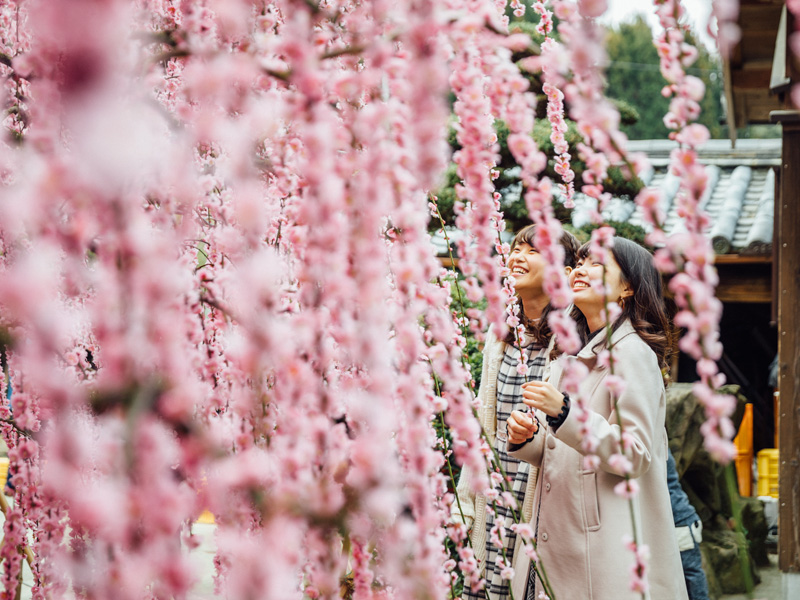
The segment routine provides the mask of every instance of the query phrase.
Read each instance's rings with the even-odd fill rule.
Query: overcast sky
[[[608,11],[600,20],[605,23],[611,25],[633,20],[636,14],[643,14],[654,29],[658,24],[652,1],[639,2],[628,0],[608,0]],[[709,49],[716,52],[714,41],[706,34],[706,28],[711,8],[711,0],[683,0],[683,4],[687,10],[689,22],[694,30]]]

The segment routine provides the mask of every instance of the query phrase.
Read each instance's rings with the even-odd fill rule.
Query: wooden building
[[[774,307],[778,337],[779,501],[779,566],[782,572],[783,600],[800,597],[800,112],[792,105],[790,95],[792,88],[800,83],[800,62],[792,56],[789,40],[798,25],[782,0],[741,0],[738,22],[741,29],[741,39],[724,65],[727,116],[734,144],[736,127],[762,123],[780,123],[782,128],[781,164],[778,170],[774,210],[775,225],[773,262],[775,290]]]

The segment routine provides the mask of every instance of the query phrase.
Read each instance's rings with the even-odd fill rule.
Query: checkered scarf
[[[528,377],[518,374],[517,369],[520,353],[518,348],[507,344],[498,373],[496,415],[498,432],[505,432],[506,422],[513,410],[523,410],[521,385],[528,380],[541,380],[546,362],[546,349],[528,339],[528,345],[523,344],[528,355]],[[516,514],[521,511],[529,474],[530,465],[509,456],[507,452],[505,435],[499,435],[494,442],[502,466],[511,483],[511,489],[517,504]],[[491,530],[495,522],[495,514],[490,510],[487,514],[486,526],[487,536],[486,571],[487,590],[493,600],[506,600],[509,596],[509,581],[501,578],[501,570],[495,563],[500,550],[491,543]],[[512,565],[516,534],[507,528],[514,522],[512,511],[502,506],[497,506],[497,515],[505,519],[506,527],[503,540],[508,564]],[[471,600],[486,598],[481,591],[477,596],[466,589],[463,598]]]

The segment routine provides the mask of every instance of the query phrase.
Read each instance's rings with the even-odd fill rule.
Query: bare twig
[[[24,429],[18,426],[13,418],[0,418],[0,422],[6,423],[10,425],[20,434],[28,438],[32,438],[32,432],[26,429]]]
[[[366,49],[366,45],[355,45],[353,46],[348,46],[327,52],[324,53],[320,58],[324,60],[346,55],[357,55],[361,53]]]
[[[33,567],[34,557],[32,551],[27,545],[20,545],[20,550],[24,555],[30,567],[33,571]],[[0,492],[0,509],[5,517],[7,517],[10,507],[4,493]],[[4,540],[0,543],[1,547]]]

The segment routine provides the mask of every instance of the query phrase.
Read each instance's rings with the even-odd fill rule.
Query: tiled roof
[[[711,140],[699,151],[699,161],[707,166],[709,182],[700,206],[709,214],[711,224],[707,234],[712,240],[716,253],[767,254],[771,252],[775,185],[775,169],[780,166],[781,139],[758,140],[739,140],[735,149],[731,149],[729,140]],[[629,141],[628,150],[647,153],[653,168],[650,172],[639,174],[645,184],[663,190],[663,207],[667,213],[666,228],[667,235],[684,230],[674,201],[678,183],[677,178],[667,172],[669,154],[676,146],[675,142],[657,140]],[[603,214],[607,220],[621,221],[644,226],[640,209],[629,199],[613,198]],[[576,208],[573,212],[573,225],[580,227],[588,222],[587,198],[579,193],[576,198]]]
[[[701,204],[710,217],[710,227],[707,234],[712,240],[716,253],[767,254],[771,252],[773,233],[773,215],[776,169],[780,166],[781,150],[781,139],[746,139],[738,141],[732,150],[730,140],[709,140],[699,151],[699,161],[708,168],[709,182]],[[667,172],[670,152],[677,147],[676,143],[666,140],[643,140],[628,142],[628,151],[646,153],[652,166],[651,172],[639,174],[645,184],[662,189],[667,216],[666,231],[668,235],[681,231],[683,227],[674,199],[677,191],[678,179]],[[603,214],[606,220],[625,222],[645,227],[639,208],[629,198],[612,198]],[[572,218],[575,228],[589,223],[588,198],[578,192]],[[440,256],[447,256],[447,246],[440,231],[431,236]],[[463,235],[459,230],[448,228],[451,243]]]

